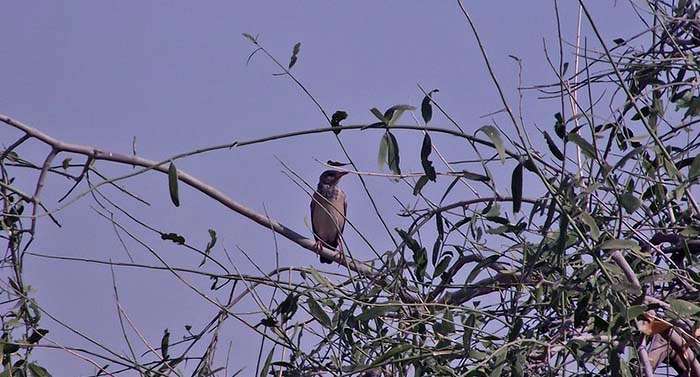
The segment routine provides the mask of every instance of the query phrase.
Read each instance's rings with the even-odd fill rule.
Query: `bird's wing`
[[[343,192],[343,210],[341,224],[339,224],[339,236],[343,233],[346,221],[347,211],[347,198],[345,194]]]
[[[317,241],[319,239],[318,235],[318,231],[316,228],[316,222],[314,218],[314,214],[315,206],[317,205],[316,201],[317,201],[316,197],[316,193],[314,193],[311,200],[310,207],[310,213],[311,219],[312,231],[314,235],[314,237]]]

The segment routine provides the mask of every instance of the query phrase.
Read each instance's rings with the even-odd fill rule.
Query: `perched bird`
[[[320,252],[324,246],[342,252],[342,233],[344,228],[347,209],[346,195],[337,185],[341,177],[348,173],[346,172],[331,170],[326,170],[320,176],[316,192],[313,195],[310,207],[311,211],[311,216],[312,228],[316,242],[315,247]],[[331,259],[321,256],[320,259],[321,263],[332,263]]]

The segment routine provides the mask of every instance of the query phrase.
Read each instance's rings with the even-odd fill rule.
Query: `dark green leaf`
[[[400,158],[398,142],[392,133],[387,131],[385,135],[388,135],[388,144],[387,157],[388,155],[387,163],[390,169],[393,173],[397,175],[401,175],[400,162]]]
[[[336,161],[330,160],[329,159],[326,163],[329,165],[337,167],[342,167],[347,166],[352,164],[349,163],[344,163]]]
[[[452,258],[450,255],[445,255],[435,268],[433,275],[433,279],[441,275],[445,272],[447,268],[448,268]]]
[[[438,89],[434,89],[427,94],[422,101],[421,108],[421,113],[424,121],[426,125],[429,123],[432,118],[432,100],[431,98],[432,94],[439,91]]]
[[[257,43],[256,37],[255,39],[251,34],[247,33],[242,33],[243,36],[253,43],[257,45],[258,41]]]
[[[640,207],[642,203],[640,199],[636,197],[636,195],[632,192],[626,192],[620,196],[620,204],[625,210],[628,214],[632,214],[634,212]]]
[[[688,177],[689,175],[689,181],[693,181],[696,178],[700,176],[700,154],[693,159],[690,167]]]
[[[545,139],[549,149],[555,157],[561,161],[563,161],[564,157],[562,153],[548,133],[545,130],[544,135]]]
[[[505,161],[506,155],[505,147],[501,138],[500,133],[496,127],[490,125],[486,125],[478,129],[477,132],[481,131],[485,133],[489,138],[494,145],[500,157],[502,163]]]
[[[586,140],[577,134],[571,133],[567,135],[568,140],[576,144],[587,157],[591,159],[595,159],[596,155],[595,148]]]
[[[418,179],[413,191],[413,195],[416,196],[420,193],[425,184],[429,181],[429,179],[425,174]]]
[[[168,171],[168,177],[170,197],[173,204],[177,207],[180,205],[178,189],[178,174],[177,169],[174,163],[175,162],[171,162]]]
[[[371,364],[371,367],[378,365],[387,360],[391,359],[395,356],[411,349],[413,347],[409,344],[400,344],[396,345],[380,356]]]
[[[162,358],[165,359],[169,359],[168,351],[169,345],[169,340],[170,334],[167,328],[166,328],[162,337],[161,342],[161,350]]]
[[[348,117],[348,116],[347,112],[339,110],[339,111],[334,112],[331,119],[331,124],[332,128],[337,128],[343,126],[339,123]],[[340,133],[342,129],[335,129],[337,130],[333,130],[333,131],[336,135]]]
[[[206,263],[207,257],[210,253],[213,248],[216,244],[217,240],[217,235],[215,230],[211,229],[208,230],[210,236],[210,240],[207,244],[204,252],[205,256],[201,263],[200,262],[200,267]]]
[[[430,136],[426,131],[423,141],[421,149],[421,162],[426,176],[432,181],[436,181],[436,172],[432,162],[428,159],[432,151],[432,145]]]
[[[45,329],[36,329],[36,330],[32,332],[32,333],[27,340],[28,343],[33,344],[38,343],[45,335],[49,333],[49,330]]]
[[[385,125],[389,125],[388,121],[380,111],[376,108],[371,108],[370,111],[376,117]]]
[[[456,173],[460,176],[465,178],[471,180],[482,182],[487,182],[491,179],[487,176],[471,172],[465,170],[461,170],[463,171]]]
[[[30,373],[32,377],[51,377],[51,374],[43,367],[33,362],[32,362],[27,365]]]
[[[397,312],[401,307],[397,305],[376,305],[378,306],[373,306],[366,310],[363,310],[355,319],[358,321],[367,321],[384,315],[391,312]]]
[[[561,113],[556,113],[555,116],[555,120],[556,120],[554,128],[557,135],[558,136],[562,139],[566,136],[566,132],[565,125],[563,117]]]
[[[274,350],[274,348],[270,349],[270,350],[260,371],[259,377],[267,377],[272,359]]]
[[[62,162],[62,167],[65,171],[66,170],[69,168],[72,158],[65,158]]]
[[[308,298],[307,302],[311,315],[323,326],[327,328],[331,328],[331,321],[328,315],[314,299]]]
[[[517,213],[520,211],[522,203],[523,174],[523,164],[519,163],[514,169],[512,175],[511,186],[511,190],[513,201],[513,213]]]
[[[496,254],[483,259],[477,263],[477,264],[472,270],[466,280],[464,284],[469,284],[476,278],[483,268],[489,266],[497,261],[500,257],[500,255]]]
[[[161,239],[165,240],[169,240],[175,243],[181,245],[186,243],[184,242],[186,242],[184,237],[178,234],[174,233],[164,233],[162,234],[161,235]]]
[[[290,59],[290,61],[288,65],[288,69],[290,69],[294,66],[297,61],[298,57],[297,57],[300,50],[300,46],[301,44],[302,43],[298,42],[294,45],[292,55]]]

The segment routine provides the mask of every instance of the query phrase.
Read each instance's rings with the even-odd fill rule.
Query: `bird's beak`
[[[340,178],[345,175],[349,173],[350,172],[344,171],[339,171],[338,176],[338,178]]]

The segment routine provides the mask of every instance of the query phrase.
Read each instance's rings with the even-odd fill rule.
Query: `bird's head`
[[[322,173],[319,178],[319,184],[321,184],[329,186],[333,186],[337,184],[341,177],[347,174],[347,172],[341,171],[331,170],[327,170]]]

